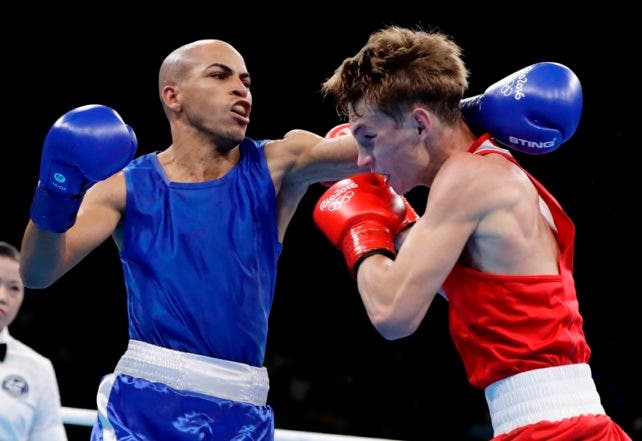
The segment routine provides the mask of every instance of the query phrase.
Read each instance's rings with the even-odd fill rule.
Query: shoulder
[[[478,155],[469,153],[462,152],[453,155],[447,159],[438,173],[435,181],[445,182],[451,185],[474,184],[480,185],[469,189],[480,191],[486,190],[486,186],[500,183],[521,180],[526,176],[522,169],[512,161],[499,154]]]
[[[457,153],[447,159],[437,174],[430,191],[431,197],[437,201],[442,200],[448,206],[464,206],[473,211],[486,211],[500,205],[511,204],[517,199],[524,188],[523,183],[528,182],[528,178],[521,168],[501,155],[491,154],[483,156],[469,153]]]
[[[158,152],[152,152],[145,154],[141,155],[133,159],[123,170],[126,171],[137,168],[143,165],[150,163],[152,159],[157,156]]]
[[[296,129],[288,132],[280,139],[272,140],[266,143],[265,147],[267,159],[277,159],[287,157],[295,157],[302,153],[307,149],[313,147],[323,140],[323,138],[317,134],[304,130]]]
[[[125,169],[118,172],[106,179],[98,182],[88,190],[85,198],[92,202],[98,202],[114,208],[120,211],[124,208],[126,193],[126,184],[125,171],[129,169]]]
[[[268,165],[273,174],[278,175],[286,174],[298,168],[298,164],[306,163],[307,159],[312,153],[314,147],[324,139],[322,137],[311,132],[297,129],[287,132],[282,139],[273,140],[265,143],[265,154]]]
[[[265,145],[271,140],[256,140],[249,137],[245,137],[239,145],[240,149],[245,152],[250,151],[259,151],[265,147]]]

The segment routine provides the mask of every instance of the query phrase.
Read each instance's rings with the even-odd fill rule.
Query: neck
[[[192,145],[188,147],[183,147],[178,144],[173,144],[168,148],[159,154],[158,159],[169,179],[178,182],[199,182],[217,179],[223,176],[233,167],[237,164],[240,158],[240,149],[238,146],[228,151],[221,151],[212,145]]]
[[[467,151],[477,138],[472,132],[465,122],[462,120],[452,126],[441,126],[432,132],[431,138],[428,141],[430,156],[430,161],[426,176],[426,181],[430,187],[436,175],[448,158],[455,154]]]

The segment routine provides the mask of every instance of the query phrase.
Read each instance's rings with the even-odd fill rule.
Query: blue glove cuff
[[[37,186],[30,210],[30,218],[37,226],[43,229],[58,233],[63,233],[73,226],[84,194],[71,197],[47,190],[39,181]]]

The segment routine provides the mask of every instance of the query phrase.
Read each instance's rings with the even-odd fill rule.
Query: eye
[[[376,134],[364,133],[359,136],[361,142],[371,144],[375,139],[377,137]]]
[[[17,297],[21,293],[23,292],[23,288],[18,284],[13,284],[5,283],[5,285],[10,296],[13,298]],[[3,284],[0,280],[0,285]]]

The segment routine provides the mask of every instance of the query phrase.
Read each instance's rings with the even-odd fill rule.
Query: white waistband
[[[182,352],[157,346],[137,340],[130,340],[126,352],[120,359],[115,370],[114,374],[124,374],[154,382],[161,383],[176,389],[200,393],[224,399],[248,403],[261,406],[266,404],[269,387],[269,381],[267,371],[264,367],[255,367],[245,364]]]
[[[495,436],[507,433],[519,427],[541,421],[556,421],[584,414],[605,414],[594,383],[588,363],[538,369],[517,374],[493,383],[486,388],[485,392]]]

